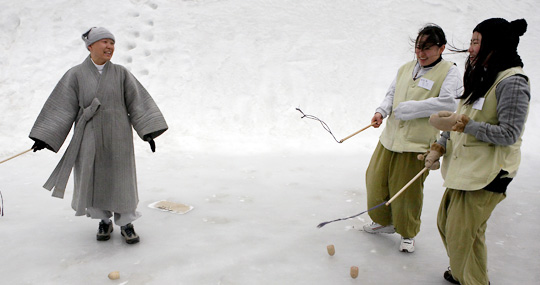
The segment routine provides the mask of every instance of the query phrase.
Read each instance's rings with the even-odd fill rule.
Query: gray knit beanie
[[[96,42],[102,39],[111,39],[115,41],[114,35],[109,31],[106,29],[102,27],[95,27],[91,28],[86,32],[82,35],[82,38],[85,43],[86,48],[87,47]]]

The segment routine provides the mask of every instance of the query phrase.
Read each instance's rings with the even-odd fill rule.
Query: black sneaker
[[[96,237],[98,241],[105,241],[109,240],[111,235],[110,235],[113,230],[113,226],[112,221],[109,223],[108,224],[103,221],[102,220],[99,224],[98,231]]]
[[[132,224],[130,223],[126,225],[121,227],[121,235],[124,236],[125,239],[128,244],[131,244],[138,243],[140,240],[139,236],[136,233]]]
[[[456,284],[461,284],[456,280],[455,280],[451,273],[450,266],[447,271],[445,271],[443,276],[445,280],[451,283]]]

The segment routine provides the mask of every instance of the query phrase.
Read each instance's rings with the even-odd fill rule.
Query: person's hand
[[[429,123],[434,127],[442,131],[452,131],[452,128],[456,123],[458,119],[458,114],[448,111],[441,111],[439,112],[431,115],[429,119]]]
[[[153,152],[155,152],[156,146],[155,147],[155,142],[150,135],[146,135],[142,138],[146,141],[148,141],[149,144],[152,151]]]
[[[32,147],[34,153],[35,151],[41,150],[45,148],[51,149],[51,147],[44,142],[40,140],[36,139],[33,140],[35,141]]]
[[[425,164],[425,167],[429,169],[430,170],[436,170],[440,168],[440,164],[439,160],[441,156],[445,153],[445,148],[441,145],[437,143],[433,143],[430,148],[426,153],[422,155],[422,154],[418,155],[418,159],[420,160],[424,160]]]
[[[450,131],[463,132],[466,126],[470,120],[468,116],[464,114],[457,114],[452,112],[446,111],[441,111],[431,115],[429,119],[429,123],[434,127],[442,131]]]
[[[372,126],[375,128],[379,128],[381,125],[383,121],[382,113],[376,112],[371,120],[372,125],[374,123],[376,123]]]

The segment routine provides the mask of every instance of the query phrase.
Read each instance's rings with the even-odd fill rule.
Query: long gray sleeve
[[[497,110],[499,125],[494,125],[483,122],[477,122],[470,120],[464,130],[465,133],[473,135],[479,140],[498,145],[511,145],[515,143],[521,135],[527,116],[530,98],[530,88],[527,79],[520,75],[513,75],[501,81],[496,88],[497,106]]]
[[[45,103],[31,130],[29,138],[41,140],[50,146],[54,152],[58,152],[68,135],[77,117],[79,110],[79,103],[77,95],[77,81],[74,69],[70,69],[57,84]]]

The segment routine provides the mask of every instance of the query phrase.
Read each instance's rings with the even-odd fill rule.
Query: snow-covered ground
[[[492,284],[538,284],[540,277],[540,243],[538,175],[540,155],[536,151],[540,119],[538,109],[540,57],[535,49],[540,41],[539,3],[535,0],[507,1],[498,0],[460,1],[413,0],[409,1],[251,0],[133,1],[0,0],[0,161],[31,147],[28,133],[46,98],[67,69],[83,61],[87,53],[79,36],[91,26],[105,26],[115,34],[117,41],[113,62],[124,65],[147,87],[165,115],[171,129],[156,140],[157,153],[151,153],[147,144],[137,139],[136,146],[140,200],[139,209],[144,215],[134,223],[142,242],[127,246],[116,228],[110,241],[96,242],[97,221],[75,216],[70,207],[71,189],[63,200],[50,197],[42,186],[64,151],[29,153],[0,165],[0,186],[6,214],[0,218],[0,284],[397,284],[448,284],[441,277],[449,263],[434,222],[443,189],[439,171],[432,172],[426,182],[422,229],[416,240],[415,254],[398,253],[399,235],[373,236],[357,230],[370,219],[367,215],[317,228],[318,223],[356,214],[366,209],[365,170],[381,130],[371,128],[339,145],[316,121],[302,119],[296,108],[325,120],[339,140],[367,125],[399,66],[414,57],[411,41],[423,24],[431,22],[441,25],[453,46],[467,48],[474,25],[488,17],[525,18],[530,25],[518,48],[531,82],[532,102],[523,145],[522,163],[519,174],[510,185],[507,199],[497,207],[488,223],[489,272]],[[192,205],[195,209],[183,216],[148,208],[149,203],[165,199]],[[466,54],[444,54],[445,58],[456,62],[462,71]],[[360,276],[353,280],[349,275],[350,266],[359,266]],[[121,279],[114,281],[107,279],[108,272],[120,270]],[[335,244],[336,254],[330,257],[325,251],[328,244]]]

